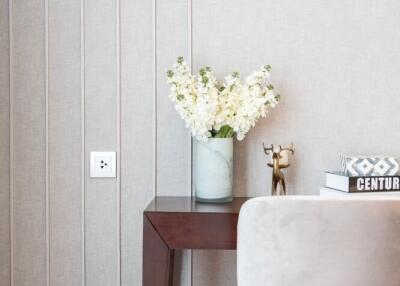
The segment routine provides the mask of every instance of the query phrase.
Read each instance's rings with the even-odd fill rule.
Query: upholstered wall
[[[9,76],[10,72],[9,67],[9,41],[8,0],[1,0],[0,3],[0,163],[0,247],[0,271],[0,281],[6,281],[4,285],[9,285],[8,281],[10,281],[10,203],[10,179],[10,158],[9,154],[10,144],[10,123],[9,119],[10,115],[9,110]]]
[[[400,98],[397,93],[400,89],[400,22],[398,15],[400,5],[396,0],[307,1],[183,0],[29,0],[0,0],[0,265],[0,286],[85,285],[90,286],[141,285],[142,210],[155,195],[191,196],[191,138],[167,97],[168,88],[165,82],[165,72],[179,54],[185,56],[195,70],[204,65],[211,65],[219,77],[238,69],[245,75],[267,62],[272,65],[275,86],[282,96],[281,104],[251,131],[243,142],[235,142],[235,196],[259,196],[269,194],[270,176],[261,147],[261,142],[287,144],[293,141],[297,150],[287,174],[289,193],[294,194],[317,194],[324,180],[323,171],[335,169],[338,153],[400,154],[398,129]],[[179,255],[178,265],[182,267],[175,284],[203,286],[235,285],[235,251],[185,251]],[[89,151],[118,151],[118,179],[90,179],[88,173]]]

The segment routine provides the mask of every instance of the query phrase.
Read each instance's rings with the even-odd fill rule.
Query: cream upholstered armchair
[[[265,197],[252,199],[245,203],[240,212],[238,227],[238,286],[400,286],[400,199],[392,197],[326,198],[307,196],[289,196],[287,197]]]

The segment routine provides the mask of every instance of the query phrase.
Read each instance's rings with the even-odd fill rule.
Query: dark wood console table
[[[143,217],[144,221],[143,226],[143,286],[172,286],[173,276],[174,250],[179,249],[236,249],[236,243],[238,214],[241,206],[248,198],[235,198],[231,203],[219,204],[215,204],[197,203],[189,197],[156,197],[145,210]]]

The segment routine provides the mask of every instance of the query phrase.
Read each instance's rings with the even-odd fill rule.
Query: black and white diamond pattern
[[[349,156],[343,156],[341,166],[343,168],[342,171],[348,176],[391,176],[398,175],[399,171],[399,163],[396,158],[390,157],[371,157]]]

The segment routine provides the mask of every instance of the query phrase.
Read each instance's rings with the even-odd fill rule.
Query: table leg
[[[173,278],[174,250],[169,248],[152,225],[148,218],[144,214],[143,223],[143,286],[172,286]]]

